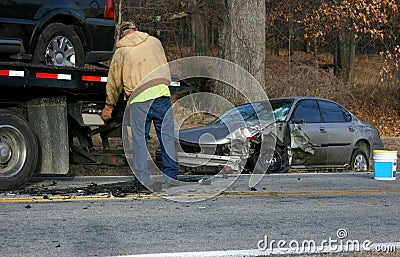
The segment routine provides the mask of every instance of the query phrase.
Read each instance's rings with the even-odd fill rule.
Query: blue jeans
[[[176,179],[179,169],[176,163],[176,156],[174,138],[174,121],[170,99],[169,97],[162,97],[143,102],[133,103],[129,106],[130,112],[130,122],[132,133],[133,159],[133,170],[136,177],[141,183],[145,183],[149,182],[150,174],[148,170],[147,156],[148,150],[148,141],[151,124],[153,122],[159,143],[160,143],[163,166],[162,171],[167,178],[168,179]]]

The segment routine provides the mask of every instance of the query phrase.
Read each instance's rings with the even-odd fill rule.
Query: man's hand
[[[112,118],[112,114],[114,107],[112,105],[106,104],[103,109],[101,113],[101,118],[106,121],[110,120]]]

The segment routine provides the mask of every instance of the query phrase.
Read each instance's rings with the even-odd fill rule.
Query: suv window
[[[308,123],[317,123],[322,122],[320,112],[317,101],[315,100],[304,100],[297,104],[295,111],[292,116],[292,120],[295,121],[300,121]]]

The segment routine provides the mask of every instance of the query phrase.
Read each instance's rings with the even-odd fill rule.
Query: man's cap
[[[136,27],[136,25],[131,21],[123,21],[121,24],[121,30],[123,31],[127,29],[135,29]]]

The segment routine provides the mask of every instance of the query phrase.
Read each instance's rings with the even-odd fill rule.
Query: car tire
[[[52,23],[45,28],[39,36],[32,60],[35,63],[40,63],[48,65],[80,67],[84,66],[84,52],[82,43],[78,35],[75,31],[73,26],[66,25],[61,23]]]
[[[252,155],[250,161],[250,170],[255,171],[255,169],[259,169],[256,173],[264,172],[267,171],[267,173],[284,173],[289,171],[288,166],[287,166],[285,161],[285,157],[277,151],[274,151],[273,155],[272,160],[262,159],[259,161],[260,152],[257,152]]]
[[[351,158],[350,165],[351,170],[362,171],[367,171],[369,168],[369,162],[367,156],[363,150],[359,148],[354,150]]]
[[[31,177],[36,167],[38,160],[38,143],[35,135],[27,122],[23,117],[16,113],[8,110],[0,110],[0,189],[4,190],[16,188],[26,183]]]

